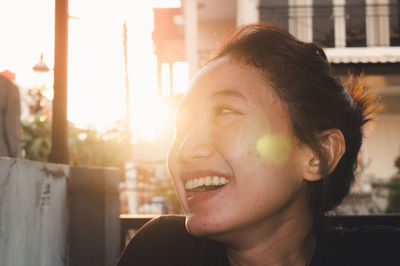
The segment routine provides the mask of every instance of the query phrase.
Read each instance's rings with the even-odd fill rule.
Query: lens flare
[[[287,160],[289,156],[291,148],[291,139],[287,136],[275,134],[268,134],[261,137],[257,142],[257,151],[260,157],[269,163],[276,165],[280,165],[284,164]]]

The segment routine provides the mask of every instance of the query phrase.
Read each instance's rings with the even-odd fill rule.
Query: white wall
[[[47,266],[67,266],[67,223],[68,219],[67,210],[67,177],[69,173],[69,168],[61,165],[49,164],[4,158],[0,158],[0,266],[26,266],[30,265]]]
[[[259,10],[260,0],[237,0],[237,7],[236,24],[239,26],[252,23],[256,23],[259,22],[260,18],[260,12]]]
[[[224,39],[226,35],[232,31],[236,26],[234,19],[226,19],[224,20],[207,20],[199,21],[199,25],[198,34],[199,38],[198,40],[199,60],[199,64],[201,65],[210,58],[211,53],[218,48],[221,43]]]
[[[364,141],[365,145],[365,152],[367,157],[371,158],[371,165],[367,168],[366,173],[377,177],[378,178],[389,178],[396,172],[396,168],[394,166],[394,161],[400,154],[400,114],[382,114],[377,117],[376,121],[371,124],[371,129],[367,131],[367,136]]]

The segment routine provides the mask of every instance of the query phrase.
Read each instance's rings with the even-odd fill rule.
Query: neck
[[[297,265],[301,266],[308,265],[311,261],[314,252],[316,241],[315,235],[312,230],[312,223],[306,215],[295,218],[284,219],[274,225],[262,226],[263,230],[257,230],[253,227],[243,234],[238,235],[225,244],[229,261],[231,266],[240,265]],[[232,240],[236,239],[239,241]]]

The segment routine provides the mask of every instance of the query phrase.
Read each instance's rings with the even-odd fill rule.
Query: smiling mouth
[[[185,187],[186,191],[191,192],[201,192],[219,189],[220,188],[227,184],[229,181],[226,177],[214,176],[205,176],[207,177],[203,177],[191,179],[186,181],[185,183]]]

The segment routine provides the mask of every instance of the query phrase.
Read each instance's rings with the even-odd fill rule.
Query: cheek
[[[251,170],[250,167],[238,169],[239,173],[236,180],[238,189],[237,191],[240,205],[239,208],[244,209],[252,205],[252,212],[248,215],[256,217],[273,214],[284,210],[298,199],[301,191],[302,184],[299,180],[295,178],[295,174],[291,165],[286,165],[286,167],[278,167],[259,160]]]
[[[247,123],[237,127],[231,143],[233,143],[232,147],[233,151],[241,162],[241,166],[245,168],[246,171],[251,171],[261,165],[259,164],[265,164],[277,168],[283,167],[290,162],[288,162],[292,152],[292,141],[288,134],[287,130],[282,130],[271,128],[270,123],[265,119],[252,120]]]
[[[251,136],[244,128],[239,125],[234,128],[227,128],[221,129],[214,133],[212,135],[214,139],[213,142],[215,147],[217,147],[218,151],[222,153],[223,157],[228,160],[232,167],[234,168],[249,160],[254,160],[253,156],[256,152],[255,146],[256,142],[255,139],[257,138]]]
[[[238,127],[234,134],[231,134],[232,145],[227,144],[228,135],[225,137],[225,141],[221,140],[221,143],[226,143],[225,150],[227,150],[226,156],[239,180],[240,184],[252,193],[254,197],[259,197],[265,199],[267,190],[267,198],[271,198],[272,194],[275,198],[280,198],[279,193],[275,196],[275,191],[286,191],[290,194],[298,188],[299,184],[298,173],[297,168],[292,157],[293,156],[290,142],[288,142],[286,137],[278,137],[272,141],[274,145],[262,145],[267,146],[268,150],[267,156],[258,149],[257,144],[263,141],[264,136],[268,135],[273,136],[272,134],[268,134],[268,127]],[[283,143],[286,145],[277,145]],[[281,195],[286,197],[289,195]]]
[[[239,125],[235,130],[230,136],[226,136],[224,141],[223,138],[220,143],[227,143],[227,139],[230,139],[229,144],[227,144],[226,150],[229,150],[228,156],[236,161],[236,167],[240,167],[243,171],[249,172],[256,169],[261,162],[262,164],[261,158],[257,152],[257,141],[267,130],[246,127],[244,126],[240,127]]]

